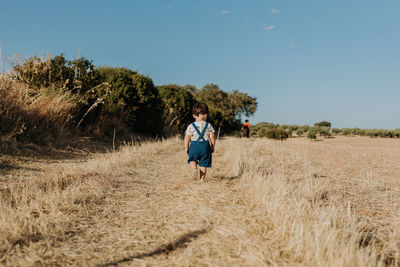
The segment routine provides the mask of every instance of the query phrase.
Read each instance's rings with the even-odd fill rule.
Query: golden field
[[[264,139],[248,139],[226,138],[218,141],[207,183],[191,180],[182,141],[178,138],[132,146],[127,145],[114,152],[100,154],[66,153],[62,156],[15,157],[0,155],[0,265],[17,266],[79,265],[84,266],[337,266],[399,266],[400,260],[400,141],[396,139],[336,136],[312,141],[302,138],[292,138],[283,142]]]

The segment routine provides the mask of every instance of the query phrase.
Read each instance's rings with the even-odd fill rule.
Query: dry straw
[[[231,138],[220,140],[218,150],[214,155],[213,169],[208,173],[209,183],[194,182],[188,178],[190,171],[185,163],[186,157],[181,140],[176,139],[125,147],[109,154],[95,155],[86,162],[35,163],[39,171],[31,171],[9,172],[1,183],[0,214],[0,263],[4,265],[85,265],[112,266],[123,264],[138,266],[329,266],[397,266],[399,262],[399,221],[398,204],[399,145],[388,139],[351,138],[341,137],[320,142],[311,142],[305,138],[296,138],[283,142],[261,139],[252,140]]]

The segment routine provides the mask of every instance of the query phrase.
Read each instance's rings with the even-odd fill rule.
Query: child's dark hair
[[[204,103],[196,103],[195,105],[194,103],[193,110],[193,115],[199,116],[197,115],[201,114],[208,114],[208,106]]]
[[[248,118],[247,120],[246,118],[245,122],[249,122]]]

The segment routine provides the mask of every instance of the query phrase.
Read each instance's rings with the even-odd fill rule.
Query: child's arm
[[[209,137],[211,145],[211,151],[214,152],[215,150],[215,134],[216,133],[212,132]]]
[[[191,138],[190,136],[186,135],[185,134],[184,140],[185,150],[187,154],[189,151],[189,146]]]

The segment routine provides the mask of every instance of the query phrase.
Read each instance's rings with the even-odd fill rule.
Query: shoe
[[[192,171],[191,179],[193,180],[197,180],[198,178],[198,169],[196,169]]]

